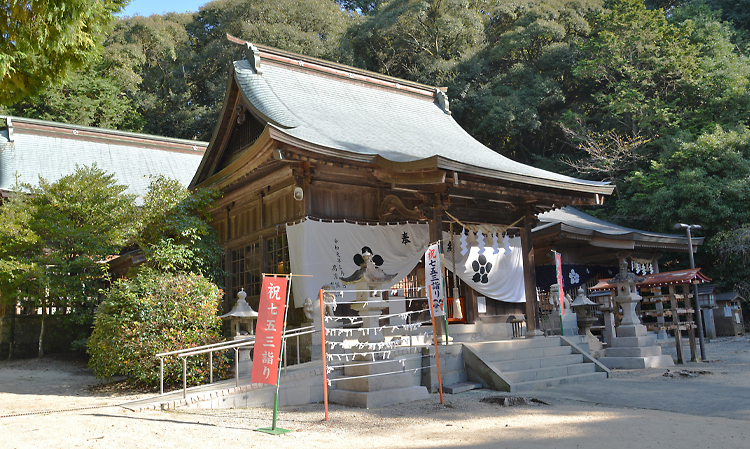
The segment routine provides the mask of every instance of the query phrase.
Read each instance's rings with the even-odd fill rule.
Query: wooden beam
[[[521,216],[519,213],[506,210],[490,210],[477,208],[461,207],[448,207],[446,211],[462,222],[496,224],[506,226],[518,220]]]
[[[379,181],[389,183],[407,185],[413,185],[436,184],[444,183],[446,178],[446,172],[441,170],[413,172],[399,172],[381,169],[374,169],[373,174]]]

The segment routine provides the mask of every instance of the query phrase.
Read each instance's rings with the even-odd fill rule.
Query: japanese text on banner
[[[429,289],[433,312],[433,316],[440,316],[444,315],[443,272],[440,256],[439,245],[436,243],[429,246],[425,255],[425,271],[427,288]]]
[[[561,316],[565,314],[564,305],[564,283],[562,271],[562,267],[561,254],[556,252],[555,253],[556,273],[559,289],[558,287],[560,311]]]
[[[287,277],[281,277],[265,276],[263,279],[259,306],[255,344],[255,354],[251,377],[251,382],[276,385],[280,353],[287,293]]]

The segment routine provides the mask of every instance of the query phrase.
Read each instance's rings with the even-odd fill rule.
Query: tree
[[[40,0],[9,0],[0,5],[0,104],[10,104],[26,96],[34,96],[50,84],[58,84],[72,71],[85,66],[97,57],[102,38],[113,18],[113,14],[121,10],[128,0],[66,0],[62,1]]]
[[[150,134],[189,139],[209,138],[213,123],[207,120],[208,109],[195,98],[195,72],[191,66],[194,55],[186,27],[193,17],[189,14],[168,13],[164,15],[139,16],[127,17],[118,21],[104,43],[105,47],[101,69],[111,77],[118,80],[123,91],[141,116],[141,131]]]
[[[379,5],[386,0],[336,0],[336,3],[340,5],[344,9],[348,11],[353,14],[358,14],[365,15],[374,13],[376,9]]]
[[[54,306],[79,339],[87,338],[100,290],[106,279],[108,257],[118,253],[129,238],[133,218],[134,196],[125,194],[126,187],[117,184],[113,176],[94,166],[84,166],[52,183],[40,178],[38,186],[24,185],[25,192],[16,192],[14,200],[0,208],[0,245],[4,261],[0,266],[0,297],[26,301],[35,308],[42,308],[42,324],[39,340],[39,357],[44,354],[44,322],[48,308]],[[33,281],[34,289],[20,290],[19,280]]]
[[[440,83],[450,77],[450,72],[457,63],[473,55],[481,46],[484,36],[483,16],[477,5],[478,1],[452,0],[392,0],[380,3],[374,13],[366,16],[364,21],[351,27],[347,34],[344,44],[349,63],[388,75],[435,84]]]
[[[192,192],[175,180],[159,176],[152,180],[142,206],[138,212],[136,236],[134,241],[146,255],[148,268],[166,273],[183,273],[190,272],[209,277],[216,283],[222,284],[224,273],[220,266],[220,259],[224,251],[219,244],[216,232],[210,225],[211,218],[209,211],[219,193],[208,189],[198,189]]]
[[[112,77],[97,64],[95,68],[80,70],[71,73],[61,85],[47,87],[34,98],[27,97],[9,107],[0,107],[0,112],[10,115],[82,125],[138,132],[142,130],[143,120],[132,101],[127,95],[119,80]]]
[[[548,160],[567,149],[563,144],[565,137],[558,125],[561,114],[578,102],[580,94],[572,83],[571,70],[578,57],[576,45],[587,38],[590,32],[589,18],[602,9],[603,0],[524,0],[513,2],[492,1],[480,9],[486,17],[485,32],[486,44],[482,50],[458,67],[456,78],[448,83],[454,117],[471,134],[486,145],[505,155],[524,162],[540,163],[540,159]]]
[[[178,181],[159,176],[153,179],[137,215],[134,242],[146,255],[146,263],[127,274],[128,278],[120,279],[107,291],[104,301],[97,311],[93,332],[87,349],[91,356],[90,365],[97,377],[110,378],[117,374],[126,375],[138,384],[154,386],[158,384],[158,362],[154,356],[158,353],[217,342],[221,337],[221,321],[217,315],[223,293],[211,280],[222,281],[224,273],[219,264],[223,249],[219,244],[215,230],[211,227],[209,209],[219,193],[208,189],[187,190]],[[190,371],[189,382],[204,380],[208,375],[208,357],[189,359]],[[181,377],[182,367],[178,360],[167,360],[165,367],[165,381],[175,382]]]

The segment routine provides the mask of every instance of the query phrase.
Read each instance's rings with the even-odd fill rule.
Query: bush
[[[138,385],[155,387],[159,385],[159,361],[155,354],[218,342],[221,338],[221,319],[217,317],[222,291],[206,278],[193,274],[168,274],[153,272],[141,272],[135,279],[120,279],[110,288],[95,315],[94,328],[88,344],[88,351],[91,357],[89,364],[97,377],[109,379],[117,375],[126,376]],[[209,377],[208,355],[188,357],[187,381],[191,384],[203,382]],[[182,382],[182,361],[174,357],[166,357],[164,367],[164,383]],[[228,363],[220,358],[214,357],[215,376],[220,376],[226,372]]]

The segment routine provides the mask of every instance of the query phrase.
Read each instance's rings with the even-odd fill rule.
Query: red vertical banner
[[[560,312],[561,318],[564,314],[564,296],[563,279],[561,258],[561,254],[556,252],[555,251],[555,256],[556,272],[558,287],[559,296]]]
[[[264,383],[276,386],[282,339],[287,293],[288,277],[264,276],[262,286],[258,314],[251,382],[256,383]]]

